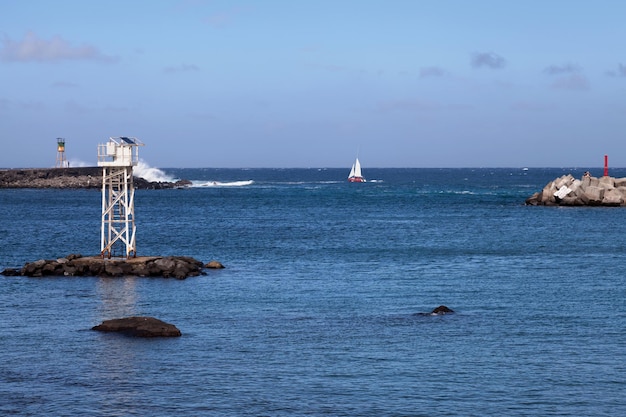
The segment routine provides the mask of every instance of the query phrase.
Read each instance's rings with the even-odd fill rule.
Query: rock
[[[560,202],[561,205],[572,206],[581,206],[585,205],[581,197],[571,196],[565,196]]]
[[[226,268],[221,263],[215,260],[213,260],[211,261],[205,265],[205,268],[215,269],[219,269]]]
[[[611,177],[607,176],[602,176],[604,177],[599,178],[599,183],[602,188],[613,188],[615,185],[615,179]]]
[[[556,198],[556,199],[560,200],[567,196],[573,190],[566,185],[562,185],[554,194],[554,195]]]
[[[584,193],[589,200],[589,204],[598,205],[603,201],[605,189],[602,188],[598,186],[589,186],[584,189]]]
[[[119,264],[120,263],[114,262],[116,263],[110,262],[105,262],[104,265],[104,271],[107,276],[118,277],[123,275],[123,270]]]
[[[446,306],[445,305],[441,305],[437,307],[430,313],[433,315],[442,315],[454,313],[454,311]]]
[[[192,186],[194,184],[189,180],[179,180],[174,183],[174,186],[177,188],[183,188]]]
[[[181,336],[180,330],[173,325],[152,317],[128,317],[126,318],[113,319],[104,321],[99,325],[93,327],[92,330],[107,332],[119,332],[130,336],[143,337],[177,337]]]
[[[612,177],[606,176],[599,178],[592,177],[588,172],[579,180],[575,179],[569,174],[556,179],[545,185],[541,192],[536,192],[525,200],[525,205],[564,206],[603,206],[607,207],[626,206],[626,178],[620,178],[616,179]]]
[[[541,200],[541,193],[537,192],[531,196],[526,199],[525,204],[527,205],[531,205],[535,206],[540,204]]]
[[[568,187],[570,185],[574,182],[574,177],[570,174],[562,176],[558,179],[555,180],[554,183],[556,189],[560,189],[564,187]]]
[[[621,206],[624,202],[624,197],[622,193],[618,189],[614,188],[610,188],[605,191],[601,204],[605,206]]]
[[[176,262],[171,258],[162,258],[154,261],[155,266],[159,268],[164,273],[162,274],[166,274],[170,277],[173,272],[176,267]]]
[[[126,259],[122,258],[104,259],[100,256],[86,257],[69,255],[66,257],[53,260],[40,260],[26,264],[16,274],[15,269],[10,268],[3,271],[4,275],[18,275],[32,277],[55,276],[92,276],[115,277],[129,276],[174,278],[179,279],[184,279],[188,277],[202,275],[204,266],[202,262],[190,257],[179,256],[161,257],[139,257]]]
[[[433,310],[429,313],[416,313],[416,315],[422,316],[443,315],[450,314],[454,313],[454,311],[446,306],[444,305],[440,305]]]
[[[541,193],[542,198],[541,202],[546,205],[550,204],[555,203],[556,198],[555,200],[554,194],[557,190],[556,186],[554,181],[545,186]]]
[[[42,259],[31,263],[26,264],[21,271],[21,275],[35,277],[39,277],[43,276],[42,269],[46,264],[46,260]]]
[[[185,180],[181,180],[174,182],[168,182],[164,181],[160,182],[154,181],[151,182],[139,177],[134,177],[134,185],[136,189],[165,189],[184,188],[188,187],[192,185],[191,181]]]

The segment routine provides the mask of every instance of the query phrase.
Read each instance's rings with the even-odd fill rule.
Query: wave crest
[[[141,160],[137,164],[133,169],[135,176],[140,177],[150,182],[174,182],[175,178],[167,174],[163,171],[157,168],[149,166],[148,164]]]
[[[247,180],[245,181],[241,181],[223,182],[217,181],[197,182],[193,182],[193,187],[238,187],[251,185],[255,182],[252,180]]]

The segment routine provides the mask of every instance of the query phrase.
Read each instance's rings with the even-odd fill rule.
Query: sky
[[[605,154],[611,167],[626,167],[626,1],[618,0],[527,0],[523,1],[457,0],[138,0],[132,1],[0,0],[0,168],[55,167],[57,137],[65,138],[66,156],[72,166],[97,164],[97,145],[119,136],[134,136],[146,145],[139,149],[139,158],[154,167],[281,168],[349,167],[358,155],[364,170],[370,167],[603,167]]]

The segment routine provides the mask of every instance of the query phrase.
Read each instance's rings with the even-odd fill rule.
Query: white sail
[[[360,160],[359,162],[358,156],[352,166],[350,173],[348,177],[349,182],[366,182],[366,181],[362,174],[361,169]]]
[[[360,162],[359,161],[357,157],[354,167],[353,165],[354,171],[353,176],[360,177],[362,177]]]

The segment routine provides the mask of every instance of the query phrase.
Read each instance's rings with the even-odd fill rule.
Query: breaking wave
[[[135,176],[140,177],[150,182],[174,182],[175,178],[167,174],[163,171],[157,168],[149,166],[148,164],[140,160],[137,164],[133,169]]]
[[[192,181],[194,187],[238,187],[251,185],[255,182],[252,180],[248,180],[244,181],[234,181],[230,182],[210,181],[204,182],[196,181]]]

